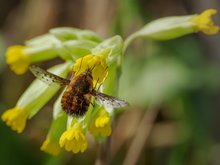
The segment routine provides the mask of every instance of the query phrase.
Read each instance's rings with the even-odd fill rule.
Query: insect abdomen
[[[85,114],[87,110],[90,103],[91,97],[88,97],[88,94],[89,96],[92,89],[92,82],[89,77],[80,75],[74,78],[67,87],[63,95],[61,100],[61,104],[63,109],[67,114],[72,115],[81,116]]]

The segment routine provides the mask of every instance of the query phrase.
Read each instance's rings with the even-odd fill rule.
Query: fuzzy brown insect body
[[[90,69],[86,71],[77,76],[73,76],[73,77],[70,82],[63,94],[61,101],[61,105],[63,109],[67,114],[72,115],[80,116],[84,115],[87,111],[90,103],[91,101],[91,94],[93,90],[93,84],[92,80],[93,80]]]
[[[96,91],[94,87],[93,86],[93,81],[92,72],[93,68],[89,68],[84,72],[76,76],[72,76],[71,80],[66,79],[44,70],[38,66],[32,65],[30,68],[31,72],[39,79],[43,82],[49,85],[52,84],[58,84],[61,86],[67,86],[62,96],[61,101],[61,105],[64,111],[69,115],[82,116],[86,113],[91,102],[91,97],[94,96],[100,106],[103,106],[111,108],[119,108],[123,107],[128,106],[128,102],[125,101],[109,95]]]

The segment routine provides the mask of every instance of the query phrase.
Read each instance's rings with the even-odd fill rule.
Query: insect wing
[[[129,103],[123,100],[119,99],[115,97],[110,96],[106,94],[102,93],[96,91],[94,95],[98,101],[98,103],[102,106],[104,106],[114,108],[120,108],[125,107],[129,105]]]
[[[53,83],[60,84],[58,85],[64,86],[69,84],[70,82],[70,80],[65,79],[49,72],[35,65],[31,65],[29,68],[32,73],[40,80],[45,83],[49,85]]]

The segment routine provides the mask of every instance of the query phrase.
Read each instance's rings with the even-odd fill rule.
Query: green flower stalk
[[[21,74],[25,73],[30,65],[37,62],[49,60],[58,57],[64,60],[63,64],[57,65],[49,69],[48,71],[65,79],[69,73],[79,76],[89,69],[91,69],[92,84],[91,88],[95,91],[102,92],[113,96],[117,96],[118,82],[122,69],[124,54],[127,48],[132,41],[140,36],[154,40],[167,40],[183,36],[184,35],[198,32],[202,32],[209,35],[215,34],[219,31],[219,27],[213,24],[211,17],[217,10],[209,9],[200,14],[162,18],[146,24],[142,29],[132,34],[124,41],[121,37],[117,35],[107,39],[103,40],[94,33],[90,31],[73,28],[55,28],[50,30],[49,33],[37,37],[27,41],[24,46],[18,45],[9,47],[6,52],[6,61],[10,68],[17,74]],[[111,106],[96,102],[96,98],[91,98],[91,102],[84,116],[79,117],[73,116],[69,116],[64,112],[61,103],[62,93],[53,106],[53,120],[46,138],[40,149],[52,155],[58,155],[63,148],[74,153],[84,152],[88,146],[88,142],[86,136],[87,133],[91,133],[97,140],[106,138],[111,135],[112,131],[111,125],[114,117],[115,111]],[[27,120],[32,118],[59,90],[60,86],[56,84],[47,85],[36,78],[33,82],[19,99],[15,107],[6,111],[2,115],[2,120],[10,127],[19,133],[23,131],[26,125]]]

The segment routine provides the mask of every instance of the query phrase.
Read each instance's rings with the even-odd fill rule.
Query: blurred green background
[[[208,36],[201,34],[195,34],[168,41],[157,42],[149,40],[138,39],[130,46],[126,53],[124,66],[119,88],[119,96],[130,102],[131,106],[125,111],[117,115],[113,128],[113,134],[111,138],[111,146],[107,152],[109,156],[108,164],[117,164],[180,165],[220,165],[220,159],[220,119],[220,35]],[[0,0],[0,115],[5,110],[15,105],[18,98],[34,78],[30,73],[19,76],[11,72],[5,62],[4,52],[7,46],[14,44],[21,44],[26,40],[45,33],[52,27],[67,26],[93,30],[102,37],[106,38],[116,34],[121,35],[125,38],[148,22],[161,17],[176,15],[183,15],[199,13],[208,8],[214,8],[220,11],[220,0],[199,0],[195,1],[187,0],[98,0],[94,1],[90,0]],[[63,153],[57,157],[53,157],[40,151],[40,147],[46,136],[52,116],[52,100],[30,121],[22,134],[16,134],[0,120],[0,165],[22,165],[35,164],[42,165],[99,164],[97,158],[98,152],[97,148],[98,144],[94,141],[89,141],[89,150],[82,154]],[[58,59],[41,64],[46,68],[62,61]],[[215,18],[217,23],[220,24],[220,13]]]

